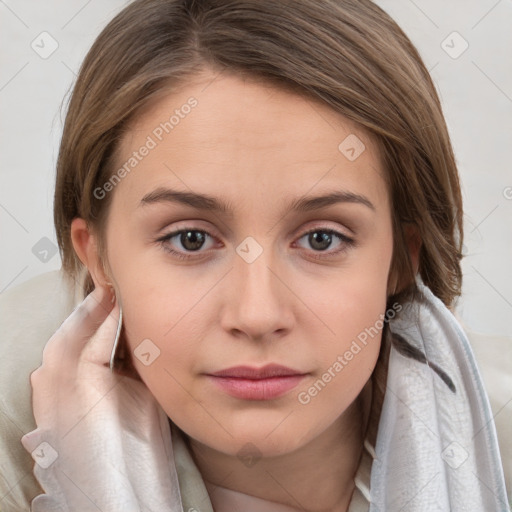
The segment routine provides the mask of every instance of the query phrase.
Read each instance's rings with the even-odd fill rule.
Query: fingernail
[[[112,304],[114,304],[116,299],[115,289],[113,285],[111,283],[107,282],[105,285],[107,289],[108,289],[111,296],[111,298],[110,300]]]

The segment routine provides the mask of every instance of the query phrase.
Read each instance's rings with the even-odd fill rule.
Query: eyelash
[[[355,240],[337,231],[326,228],[314,228],[302,234],[298,240],[299,240],[312,233],[316,233],[318,232],[333,235],[343,244],[341,248],[333,252],[326,253],[323,251],[313,251],[319,253],[312,256],[315,259],[321,260],[336,256],[346,251],[350,248],[355,246],[356,244]],[[169,241],[176,236],[186,232],[193,232],[200,233],[215,238],[208,233],[208,232],[190,227],[186,227],[179,230],[174,231],[159,238],[157,240],[165,251],[182,260],[189,260],[196,257],[192,255],[187,255],[179,251],[176,251],[169,247]]]

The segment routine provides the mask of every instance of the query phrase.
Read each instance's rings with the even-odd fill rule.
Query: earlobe
[[[98,251],[98,247],[95,235],[91,231],[85,220],[81,218],[74,218],[71,224],[71,232],[70,234],[74,249],[79,259],[87,268],[93,280],[96,287],[106,285],[107,280],[102,267]]]

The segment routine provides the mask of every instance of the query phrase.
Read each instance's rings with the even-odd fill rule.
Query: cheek
[[[312,414],[328,415],[327,422],[333,419],[347,408],[357,396],[373,372],[380,350],[383,321],[386,304],[386,281],[385,278],[377,287],[374,281],[371,286],[362,286],[360,279],[352,284],[350,279],[337,289],[329,305],[325,304],[323,319],[331,331],[326,336],[315,336],[316,344],[315,354],[318,370],[301,387],[297,396],[299,403],[310,406]]]
[[[180,293],[169,293],[169,288],[163,280],[158,278],[156,269],[140,270],[140,266],[132,264],[136,262],[136,257],[122,259],[117,267],[112,265],[121,294],[123,313],[123,327],[124,341],[130,353],[133,364],[142,379],[158,400],[164,389],[174,384],[172,379],[173,367],[169,363],[173,360],[178,368],[186,368],[183,348],[188,346],[184,343],[178,343],[173,338],[176,324],[185,313],[184,308],[185,297]]]
[[[145,297],[139,293],[138,300],[132,301],[126,300],[126,304],[123,308],[126,342],[129,348],[134,366],[139,375],[157,401],[172,419],[173,412],[177,410],[186,417],[193,417],[197,415],[196,406],[190,396],[195,396],[194,381],[190,378],[193,373],[200,349],[194,341],[196,337],[187,327],[194,327],[184,318],[178,323],[183,314],[172,314],[183,307],[174,299],[165,298],[165,304],[161,303],[157,306],[151,303],[151,297],[163,295],[149,294]],[[182,337],[184,332],[188,332],[187,338]]]
[[[126,340],[133,356],[136,367],[141,373],[154,373],[157,368],[175,368],[186,369],[185,363],[190,359],[194,351],[193,340],[197,338],[194,333],[195,325],[191,321],[195,316],[194,312],[185,306],[191,302],[183,294],[169,293],[154,287],[146,288],[138,286],[135,293],[130,293],[129,287],[123,290],[123,323]],[[143,364],[150,359],[155,362],[150,365]],[[142,354],[149,353],[150,357],[141,358]],[[183,331],[187,331],[187,338],[183,337]]]

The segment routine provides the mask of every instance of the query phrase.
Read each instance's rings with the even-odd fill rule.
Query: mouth
[[[206,375],[212,382],[216,386],[228,394],[234,397],[247,400],[269,400],[277,398],[284,395],[297,386],[307,373],[292,369],[284,366],[274,364],[270,364],[261,368],[257,368],[248,366],[239,366],[230,368]]]

